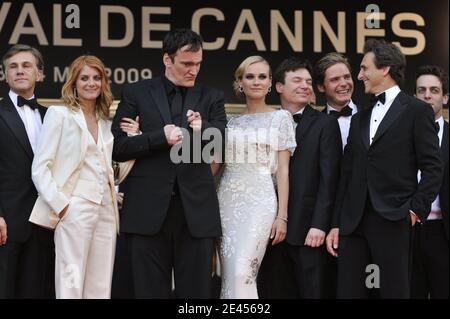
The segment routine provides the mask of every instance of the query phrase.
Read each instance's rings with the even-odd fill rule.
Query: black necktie
[[[181,127],[182,103],[182,95],[180,89],[177,87],[175,87],[175,95],[173,98],[171,105],[171,112],[173,123],[177,126]]]
[[[384,106],[385,100],[385,91],[377,96],[376,95],[372,95],[370,99],[371,105],[373,108],[377,102],[380,101]]]
[[[347,105],[339,112],[334,110],[330,110],[329,114],[334,116],[334,117],[338,118],[342,116],[347,117],[352,115],[352,109]]]
[[[435,127],[436,133],[439,133],[440,129],[440,127],[439,122],[435,122]]]
[[[296,113],[298,114],[294,114],[293,117],[293,118],[296,123],[299,123],[302,118],[302,114],[300,113]]]
[[[36,98],[33,98],[29,100],[27,100],[21,96],[19,95],[17,98],[17,105],[20,107],[27,105],[33,110],[37,109],[39,105],[37,102]]]

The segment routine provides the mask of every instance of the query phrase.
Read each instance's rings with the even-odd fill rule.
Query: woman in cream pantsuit
[[[113,100],[103,63],[96,56],[81,56],[74,61],[70,67],[68,79],[61,90],[65,106],[50,106],[43,124],[41,140],[34,158],[32,169],[32,177],[38,191],[39,197],[31,214],[30,221],[46,227],[55,228],[55,251],[56,255],[55,270],[56,298],[110,298],[111,286],[116,240],[119,224],[118,212],[111,159],[112,155],[113,137],[110,131],[109,108]]]

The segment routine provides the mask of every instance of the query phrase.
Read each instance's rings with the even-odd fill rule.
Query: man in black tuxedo
[[[7,298],[49,298],[54,297],[54,255],[53,232],[33,224],[28,221],[31,212],[37,198],[37,193],[31,178],[31,167],[34,151],[38,144],[42,123],[46,108],[38,104],[34,96],[35,83],[43,79],[43,60],[39,51],[27,45],[18,44],[10,48],[4,56],[2,60],[6,77],[6,81],[10,89],[9,94],[0,101],[0,254],[0,299]]]
[[[286,240],[287,271],[289,267],[293,269],[296,287],[296,296],[274,295],[279,297],[324,298],[324,270],[326,253],[324,243],[326,233],[329,229],[337,184],[342,150],[341,140],[338,123],[336,119],[314,109],[308,104],[313,90],[312,86],[311,67],[307,61],[296,58],[291,58],[282,62],[275,71],[274,76],[277,91],[280,96],[281,106],[292,113],[296,124],[296,137],[297,147],[290,162],[289,187],[288,220]],[[277,287],[276,281],[278,276],[285,277],[286,273],[279,273],[270,276],[270,266],[265,259],[266,266],[264,271],[267,275],[263,282],[266,286],[267,296],[271,297],[270,286]],[[276,248],[272,247],[273,252],[268,253],[282,256],[281,252],[275,253]],[[271,258],[274,263],[279,262]]]
[[[211,293],[212,260],[215,238],[221,235],[221,228],[218,202],[210,166],[204,159],[192,162],[192,158],[200,158],[202,149],[191,148],[190,160],[176,164],[171,148],[183,141],[189,145],[197,133],[203,134],[207,129],[214,129],[222,135],[226,125],[223,93],[195,82],[202,60],[202,41],[199,35],[188,29],[179,29],[168,32],[163,42],[163,61],[165,68],[165,76],[143,81],[125,87],[111,128],[115,138],[113,157],[117,162],[137,158],[134,165],[126,180],[120,185],[125,195],[121,212],[121,232],[127,236],[133,278],[134,294],[136,298],[170,298],[173,267],[174,273],[176,298],[209,298]],[[128,138],[119,127],[122,117],[139,117],[142,135]],[[203,145],[210,140],[203,140]]]
[[[368,298],[370,292],[369,288],[379,288],[379,293],[382,298],[409,298],[410,243],[411,227],[417,220],[426,220],[432,202],[436,196],[440,186],[443,168],[439,152],[438,140],[435,133],[433,112],[427,104],[402,92],[398,85],[402,81],[406,64],[405,57],[396,46],[381,40],[370,40],[366,42],[358,79],[364,81],[366,93],[374,94],[371,107],[358,112],[352,119],[347,146],[345,150],[336,207],[339,219],[338,274],[338,298]],[[417,183],[417,173],[420,168],[422,175],[421,181]]]
[[[444,120],[442,111],[443,105],[448,103],[449,94],[448,87],[448,77],[441,67],[426,65],[418,68],[416,75],[415,96],[432,106],[434,113],[436,130],[439,140],[442,158],[445,167],[443,179],[439,194],[433,202],[427,219],[420,223],[416,223],[414,230],[413,262],[411,288],[411,298],[449,299],[449,212],[449,127],[448,122]]]
[[[337,118],[340,130],[340,134],[343,148],[344,149],[346,145],[352,116],[358,112],[358,106],[353,103],[352,98],[354,87],[351,71],[351,67],[347,58],[341,54],[336,52],[332,52],[325,55],[315,64],[313,77],[318,91],[324,94],[326,101],[326,105],[323,112]],[[337,255],[332,246],[332,242],[338,239],[338,228],[331,229],[326,238],[327,250],[331,253],[326,256],[325,287],[325,298],[336,298],[337,280]]]

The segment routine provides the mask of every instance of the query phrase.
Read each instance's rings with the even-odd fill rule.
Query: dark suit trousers
[[[325,298],[325,261],[326,253],[324,245],[314,248],[307,246],[297,246],[288,244],[288,250],[290,258],[294,264],[295,281],[296,279],[298,297],[304,299],[321,299]]]
[[[294,269],[294,263],[289,256],[288,244],[284,241],[274,246],[273,247],[270,240],[259,270],[257,280],[258,296],[262,299],[287,299],[298,298],[298,295]]]
[[[449,243],[445,233],[443,222],[442,220],[431,220],[421,224],[416,224],[414,235],[413,262],[411,288],[411,297],[421,299],[449,299]]]
[[[210,298],[212,289],[212,260],[214,252],[214,238],[195,238],[191,236],[185,220],[182,203],[178,195],[174,195],[172,199],[166,218],[160,231],[155,236],[147,236],[132,234],[128,234],[127,238],[131,262],[134,291],[135,298],[170,298],[172,289],[172,266],[174,270],[175,292],[175,298]]]
[[[123,233],[117,236],[116,249],[113,274],[112,282],[111,295],[111,299],[134,299],[131,265],[130,260],[130,255],[128,249],[128,238],[129,234]]]
[[[0,299],[31,298],[29,299],[55,298],[54,269],[55,256],[54,251],[53,232],[49,230],[33,225],[30,236],[27,241],[23,243],[13,242],[7,242],[5,246],[0,246]]]
[[[409,282],[410,266],[411,221],[409,216],[399,221],[390,221],[383,218],[373,210],[370,203],[368,203],[360,224],[353,234],[346,236],[340,236],[338,255],[338,298],[368,298],[374,295],[378,295],[382,298],[410,298],[410,287]],[[379,272],[375,271],[378,266]],[[376,284],[379,278],[379,285]]]

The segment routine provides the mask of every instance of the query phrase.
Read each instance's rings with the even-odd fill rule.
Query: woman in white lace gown
[[[243,61],[235,73],[235,91],[246,99],[246,108],[244,114],[231,117],[228,123],[225,153],[225,167],[219,184],[218,193],[223,234],[220,240],[219,251],[221,265],[222,283],[221,298],[258,298],[256,283],[256,279],[270,236],[273,240],[272,244],[276,244],[284,240],[287,227],[288,178],[289,160],[296,146],[292,115],[284,110],[275,111],[266,105],[265,98],[271,87],[271,72],[269,64],[260,56],[252,56]]]

